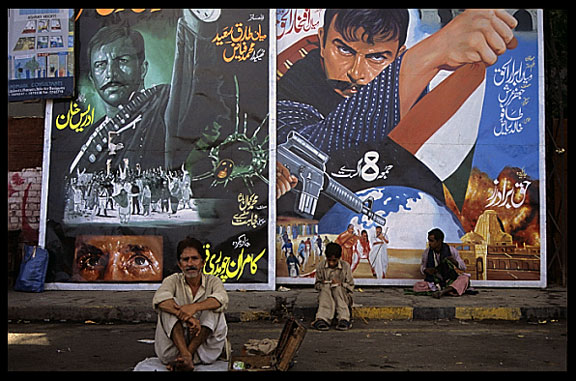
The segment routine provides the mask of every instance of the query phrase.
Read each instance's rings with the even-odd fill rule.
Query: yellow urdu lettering
[[[263,257],[266,251],[265,247],[258,255],[244,253],[244,247],[241,251],[236,262],[230,256],[223,256],[222,251],[217,255],[210,252],[208,244],[205,249],[207,257],[205,265],[203,270],[205,274],[210,274],[220,277],[222,281],[231,280],[239,280],[242,276],[247,265],[250,265],[249,270],[252,275],[256,274],[259,260]]]

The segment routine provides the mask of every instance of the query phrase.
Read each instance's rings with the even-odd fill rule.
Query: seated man
[[[457,296],[462,295],[469,286],[470,277],[467,273],[459,274],[456,272],[455,267],[461,270],[465,271],[466,267],[464,262],[459,255],[458,250],[444,243],[444,234],[440,229],[436,228],[428,232],[428,239],[429,247],[422,253],[421,272],[425,276],[425,280],[414,283],[414,291],[421,292],[432,291],[434,297],[439,298],[447,294]]]
[[[212,275],[206,275],[202,272],[206,258],[202,243],[196,239],[187,237],[177,245],[178,266],[182,272],[173,274],[164,279],[154,296],[153,303],[154,308],[158,314],[158,318],[155,336],[155,352],[164,365],[170,370],[176,371],[183,370],[190,371],[194,369],[194,365],[199,363],[210,364],[217,360],[223,352],[228,356],[227,327],[224,312],[228,304],[228,296],[220,278]]]
[[[333,242],[326,244],[325,252],[326,258],[319,263],[316,270],[315,289],[320,291],[318,301],[319,305],[315,320],[312,324],[313,328],[324,331],[329,329],[330,324],[335,315],[338,320],[336,329],[341,330],[348,330],[351,326],[350,319],[351,315],[350,311],[352,304],[352,295],[354,287],[354,281],[349,264],[345,261],[340,259],[342,254],[342,249],[340,245]]]

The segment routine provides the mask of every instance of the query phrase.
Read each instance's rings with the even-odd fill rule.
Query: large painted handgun
[[[326,172],[326,166],[329,156],[318,149],[296,131],[291,131],[288,135],[286,142],[277,146],[277,161],[284,165],[292,175],[296,176],[302,185],[301,191],[293,187],[292,191],[299,193],[295,207],[295,211],[300,215],[312,219],[316,209],[318,198],[321,192],[333,200],[358,213],[362,213],[379,225],[383,226],[387,223],[385,218],[376,214],[372,209],[373,198],[363,201],[351,191],[331,178]]]

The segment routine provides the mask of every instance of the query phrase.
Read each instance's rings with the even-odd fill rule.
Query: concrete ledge
[[[413,320],[429,320],[446,319],[450,320],[455,318],[455,307],[415,307],[413,313]]]
[[[567,319],[567,307],[559,307],[556,306],[552,307],[520,307],[523,319],[530,320],[536,320],[559,319]]]
[[[522,316],[520,308],[498,307],[455,307],[455,318],[461,320],[485,320],[489,319],[496,320],[519,320]]]
[[[353,318],[364,320],[426,320],[449,319],[474,320],[523,320],[540,321],[556,319],[567,319],[567,293],[565,289],[482,289],[479,295],[467,297],[434,299],[429,297],[405,295],[404,290],[400,288],[383,288],[360,291],[354,296]],[[37,294],[15,292],[8,289],[7,318],[12,321],[86,321],[103,322],[112,321],[135,322],[156,322],[156,314],[150,305],[154,291],[125,292],[121,291],[49,291]],[[278,319],[292,315],[310,322],[314,319],[317,308],[317,293],[314,289],[302,288],[284,292],[270,291],[240,292],[230,291],[230,303],[226,312],[226,319],[231,322],[243,322]]]
[[[365,319],[398,320],[428,320],[447,319],[470,320],[505,320],[514,321],[522,319],[530,320],[539,319],[556,318],[561,319],[566,318],[565,313],[556,308],[549,308],[545,310],[537,309],[525,309],[514,307],[409,307],[399,306],[397,307],[355,307],[353,310],[353,318]]]
[[[555,319],[567,319],[567,307],[424,307],[386,306],[384,307],[354,307],[352,313],[353,319],[368,320],[435,320],[439,319],[478,320],[506,320],[510,321],[525,320],[533,321]],[[156,314],[148,309],[130,308],[107,305],[85,307],[79,309],[60,305],[53,308],[36,309],[30,306],[22,307],[9,307],[7,319],[14,321],[20,320],[33,321],[84,321],[88,320],[100,322],[109,321],[140,322],[156,322]],[[249,311],[232,311],[226,312],[226,319],[231,322],[246,322],[262,320],[271,320],[278,316],[266,310],[253,310]],[[297,317],[312,320],[315,314],[315,308],[311,306],[307,308],[299,308],[292,312]]]
[[[411,320],[413,317],[413,307],[397,306],[391,306],[389,307],[353,307],[352,318],[370,319],[395,320]]]

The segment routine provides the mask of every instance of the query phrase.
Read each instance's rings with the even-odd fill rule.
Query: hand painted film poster
[[[47,282],[55,287],[86,288],[152,287],[177,269],[176,250],[178,242],[189,235],[204,241],[207,258],[204,272],[218,276],[231,288],[262,289],[274,287],[274,258],[268,249],[269,212],[269,123],[270,11],[266,9],[204,10],[174,9],[77,9],[75,15],[77,35],[77,93],[74,98],[53,103],[48,131],[49,155],[49,185],[45,245],[52,254]]]
[[[474,285],[515,286],[545,286],[545,198],[542,18],[540,11],[511,9],[499,14],[494,28],[500,31],[513,15],[519,23],[500,46],[491,35],[488,40],[500,55],[474,54],[460,48],[473,45],[469,31],[478,15],[451,9],[369,10],[278,9],[276,15],[277,61],[277,185],[276,274],[278,283],[311,283],[327,242],[336,241],[343,247],[343,259],[350,263],[356,283],[370,285],[410,285],[423,278],[420,266],[428,231],[439,227],[445,234],[444,242],[457,248]],[[280,184],[282,175],[287,183]]]
[[[279,283],[311,283],[327,242],[340,242],[358,285],[408,285],[422,279],[420,264],[429,229],[442,228],[447,243],[457,248],[475,285],[514,286],[545,286],[545,197],[542,24],[540,11],[511,9],[503,11],[519,21],[497,56],[473,55],[456,47],[471,45],[466,28],[474,24],[469,13],[449,9],[393,10],[250,9],[219,10],[145,9],[81,9],[75,13],[77,77],[75,98],[54,103],[50,110],[45,161],[49,163],[49,190],[46,202],[45,246],[52,252],[47,283],[70,288],[116,288],[152,287],[176,269],[176,244],[187,235],[206,241],[207,262],[204,272],[219,275],[229,288],[268,289]],[[500,12],[499,19],[505,23],[510,20]]]
[[[30,8],[26,9],[8,9],[8,101],[19,101],[42,98],[62,98],[72,96],[74,91],[74,9],[41,9]]]

